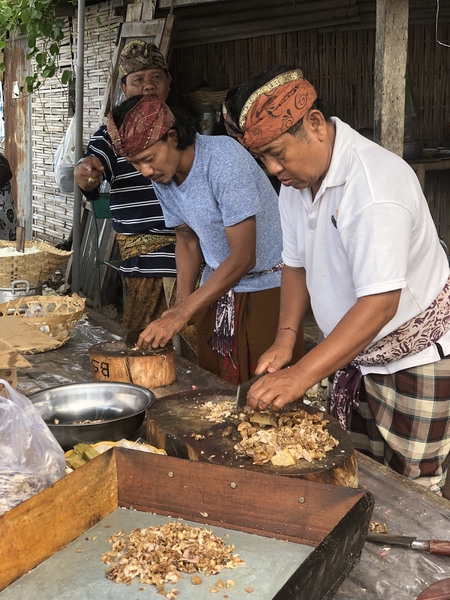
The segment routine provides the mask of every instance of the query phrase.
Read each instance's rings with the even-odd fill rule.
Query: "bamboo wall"
[[[72,113],[69,108],[69,91],[67,85],[63,86],[56,77],[45,81],[33,98],[32,111],[33,206],[33,236],[51,243],[60,243],[64,237],[68,239],[72,226],[73,204],[73,194],[62,194],[56,187],[53,170],[54,154],[69,125]],[[83,116],[84,122],[84,145],[86,146],[92,133],[96,131],[101,121],[101,106],[107,82],[110,76],[112,58],[119,24],[124,18],[114,16],[112,3],[106,2],[86,8],[84,98]],[[64,45],[61,50],[60,62],[61,72],[65,69],[73,70],[76,63],[76,15],[72,24],[69,22],[65,31]],[[71,36],[74,41],[70,45]]]
[[[246,81],[254,74],[277,64],[290,64],[302,67],[306,76],[315,86],[331,112],[356,128],[373,125],[373,74],[375,33],[373,29],[346,31],[322,32],[316,29],[178,49],[174,50],[171,65],[173,80],[172,88],[179,94],[187,93],[206,83],[216,89],[226,89]],[[67,238],[71,228],[72,198],[55,192],[52,168],[53,155],[69,122],[67,85],[63,88],[56,79],[45,83],[33,101],[33,128],[34,236],[52,242],[59,242],[64,234]],[[408,67],[416,116],[413,120],[413,136],[430,147],[442,146],[444,142],[444,123],[450,120],[450,49],[435,43],[435,25],[411,25],[409,32]],[[123,19],[114,16],[105,2],[86,9],[84,137],[86,143],[101,121],[100,109],[119,22]],[[439,232],[450,246],[450,171],[428,174],[425,191]],[[450,24],[441,24],[438,29],[438,39],[449,42],[450,38]],[[67,44],[63,50],[62,63],[70,66],[71,47]]]
[[[225,89],[247,81],[251,76],[277,64],[287,64],[301,67],[307,79],[311,81],[331,112],[356,128],[373,125],[373,81],[375,42],[375,29],[331,32],[322,33],[315,29],[207,45],[176,49],[173,54],[171,70],[178,93],[191,92],[204,82],[217,89]],[[450,49],[435,43],[435,25],[417,26],[410,27],[409,34],[408,68],[411,81],[412,93],[417,115],[413,123],[413,136],[430,147],[443,144],[444,123],[450,120]],[[450,24],[439,26],[439,38],[450,41]]]

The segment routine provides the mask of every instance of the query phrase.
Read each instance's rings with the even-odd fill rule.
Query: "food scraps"
[[[370,521],[369,527],[369,531],[377,533],[388,533],[388,529],[386,523],[382,524],[378,522],[374,521]]]
[[[231,401],[215,402],[217,401],[209,401],[199,406],[199,408],[205,412],[204,418],[209,421],[216,423],[220,423],[224,422],[230,418],[237,417],[235,406],[235,402]],[[218,400],[220,397],[217,397]]]
[[[330,434],[326,426],[329,422],[321,411],[312,414],[302,409],[290,412],[254,411],[247,407],[236,413],[235,401],[220,401],[220,395],[213,400],[206,402],[198,407],[204,412],[204,419],[216,423],[227,423],[220,436],[232,438],[235,431],[243,439],[233,447],[238,455],[252,458],[255,465],[262,465],[269,462],[278,467],[287,467],[295,465],[297,461],[302,459],[310,462],[325,458],[328,452],[339,445],[339,441]]]
[[[102,562],[110,565],[105,574],[108,579],[117,583],[131,584],[132,579],[139,576],[139,583],[156,585],[159,593],[169,598],[175,591],[167,592],[163,589],[165,584],[175,585],[182,573],[194,574],[199,572],[207,576],[220,573],[225,568],[234,569],[236,566],[246,564],[234,551],[234,545],[226,545],[222,539],[204,527],[193,527],[178,521],[174,521],[161,526],[154,526],[142,529],[137,528],[127,535],[120,531],[111,536],[112,549],[101,556]],[[191,577],[192,585],[200,585],[203,579],[196,574]]]
[[[329,422],[321,413],[310,414],[302,409],[295,412],[283,413],[265,412],[246,415],[236,428],[243,439],[233,447],[239,455],[251,457],[255,465],[261,465],[271,462],[274,466],[285,467],[294,465],[298,459],[304,459],[309,462],[325,458],[327,453],[339,444],[339,441],[330,434],[326,427]]]

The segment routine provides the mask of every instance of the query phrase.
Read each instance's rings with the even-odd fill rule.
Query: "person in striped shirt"
[[[121,273],[126,279],[127,295],[122,324],[129,329],[142,329],[167,309],[163,278],[176,278],[175,253],[175,235],[173,229],[166,227],[162,211],[153,188],[152,182],[133,167],[127,160],[116,153],[105,125],[102,125],[90,139],[84,158],[76,165],[74,176],[77,184],[89,201],[99,200],[101,187],[106,180],[110,185],[110,206],[113,217],[113,227],[116,232],[122,260]],[[169,95],[171,79],[164,56],[155,45],[141,40],[133,40],[123,48],[119,61],[120,86],[126,98],[143,94],[154,93],[165,101]]]

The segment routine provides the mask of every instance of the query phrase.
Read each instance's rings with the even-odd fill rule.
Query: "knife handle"
[[[434,540],[424,541],[416,540],[411,543],[411,548],[417,550],[427,551],[431,553],[450,556],[450,541],[442,540]]]
[[[434,554],[438,554],[450,556],[450,541],[440,540],[429,540],[429,552]]]

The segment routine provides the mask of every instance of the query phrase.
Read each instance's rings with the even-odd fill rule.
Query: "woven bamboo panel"
[[[33,135],[32,140],[33,184],[33,237],[52,243],[59,243],[70,235],[73,217],[73,194],[63,194],[56,188],[53,166],[55,152],[70,123],[69,98],[68,86],[63,86],[56,77],[45,81],[33,99],[32,112]],[[112,55],[114,51],[118,27],[123,18],[114,14],[113,2],[104,2],[86,8],[85,31],[85,76],[83,111],[83,145],[86,146],[90,137],[97,129],[101,120],[100,111],[107,80],[110,75]],[[77,24],[75,16],[72,20],[72,29],[67,24],[60,60],[60,70],[68,69],[73,70],[76,63]],[[69,42],[71,34],[73,41],[71,46]]]
[[[67,340],[72,330],[83,314],[85,305],[85,299],[80,298],[76,293],[71,296],[61,296],[57,295],[43,296],[26,296],[0,304],[0,319],[20,318],[33,328],[46,334],[54,342],[58,342],[58,346],[52,343],[51,349],[62,346]],[[21,350],[24,354],[32,354],[48,350],[47,345],[29,351]]]
[[[25,249],[36,249],[38,252],[30,253],[15,253],[8,256],[2,256],[0,260],[0,288],[10,288],[13,282],[19,280],[29,281],[30,287],[34,287],[44,282],[59,268],[67,263],[72,253],[58,249],[42,241],[38,242],[27,241],[25,244]],[[15,242],[0,241],[0,249],[8,248],[15,252]]]
[[[173,77],[173,87],[181,94],[187,94],[196,90],[200,85],[205,83],[218,90],[223,90],[245,82],[255,74],[278,64],[300,66],[309,80],[313,83],[330,111],[356,128],[373,125],[373,87],[375,36],[375,29],[324,32],[314,29],[295,32],[175,49],[172,56],[171,70]],[[414,137],[431,147],[443,144],[444,122],[450,120],[448,113],[448,99],[450,95],[450,64],[448,60],[448,48],[436,43],[436,28],[431,24],[409,26],[408,70],[411,78],[412,93],[417,115],[413,121]],[[438,39],[450,42],[450,23],[441,22],[438,27]]]

